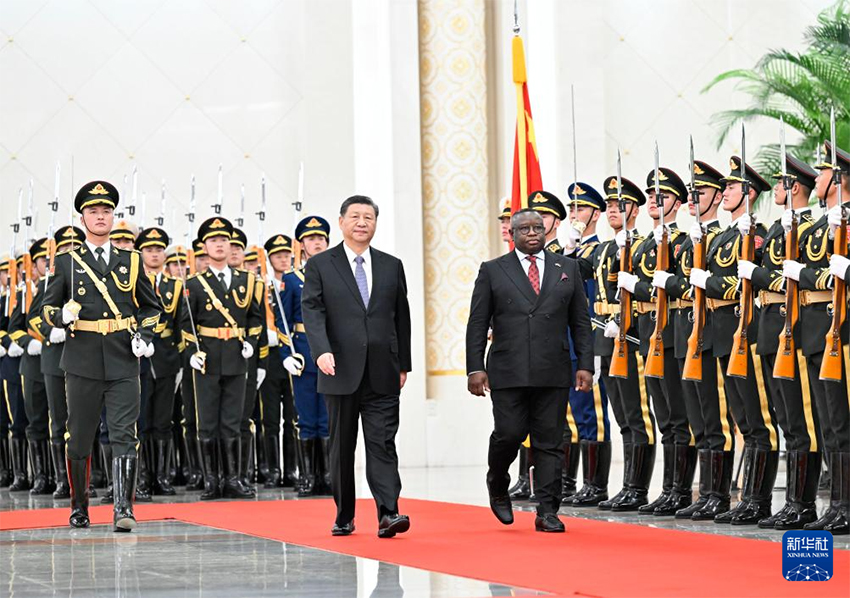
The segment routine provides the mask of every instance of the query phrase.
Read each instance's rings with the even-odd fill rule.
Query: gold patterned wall
[[[427,367],[429,376],[465,376],[465,329],[471,293],[480,262],[488,258],[488,234],[491,216],[488,198],[487,119],[485,13],[485,0],[419,0],[421,125],[425,260]]]

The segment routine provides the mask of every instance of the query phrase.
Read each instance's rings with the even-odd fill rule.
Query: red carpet
[[[828,582],[787,582],[781,576],[781,543],[564,517],[568,530],[563,536],[534,533],[532,513],[517,513],[514,526],[501,526],[487,508],[418,500],[403,500],[401,510],[411,516],[411,532],[391,540],[377,539],[374,502],[359,501],[356,534],[338,539],[329,535],[334,511],[330,500],[287,501],[233,502],[137,505],[136,512],[140,521],[171,519],[423,569],[570,596],[684,596],[847,597],[850,586],[850,551],[834,551],[834,578]],[[67,526],[68,509],[0,512],[0,531],[19,529]],[[92,508],[92,523],[111,523],[111,506]]]

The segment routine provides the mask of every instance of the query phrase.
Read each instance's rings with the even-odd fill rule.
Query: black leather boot
[[[579,443],[573,443],[565,442],[564,447],[564,460],[562,470],[562,477],[561,502],[565,504],[575,496],[577,487],[577,475],[579,463],[581,455],[581,447]]]
[[[112,464],[112,449],[111,444],[105,443],[107,444],[101,444],[101,448],[103,455],[104,462],[106,465],[106,471],[110,477],[107,487],[101,500],[101,504],[112,504],[114,501],[114,490],[111,476],[113,467]]]
[[[692,488],[697,459],[697,448],[687,445],[675,444],[674,449],[673,480],[672,488],[667,500],[653,510],[653,515],[660,516],[674,516],[676,512],[685,508],[692,504],[693,500]]]
[[[10,492],[26,491],[31,487],[28,475],[28,448],[26,438],[12,438],[11,440],[11,455],[13,474],[13,480],[9,488]]]
[[[280,454],[280,441],[278,435],[274,434],[266,434],[263,439],[263,443],[265,447],[265,456],[268,467],[268,474],[264,483],[264,488],[274,488],[279,487],[281,483]]]
[[[301,450],[301,456],[303,465],[301,474],[300,486],[298,490],[298,496],[303,497],[312,496],[315,482],[314,457],[315,450],[314,448],[316,441],[315,439],[300,440]]]
[[[778,451],[774,451],[757,448],[754,460],[752,488],[749,502],[743,510],[734,514],[731,520],[731,525],[756,525],[761,519],[771,516],[772,494],[777,472],[779,456]]]
[[[839,453],[826,453],[827,458],[823,461],[828,461],[829,465],[826,471],[826,476],[828,477],[827,484],[830,490],[830,501],[827,510],[814,522],[804,525],[804,530],[823,530],[826,524],[830,522],[837,514],[839,509],[840,495],[840,479],[838,475],[840,460]],[[822,488],[824,484],[824,475],[821,475],[819,488]]]
[[[516,483],[508,490],[509,497],[513,500],[528,500],[531,495],[531,490],[529,474],[529,468],[531,465],[531,448],[521,445],[519,449],[519,469]]]
[[[217,439],[212,438],[199,439],[199,445],[201,453],[204,477],[204,490],[200,496],[200,500],[212,500],[220,498],[219,483],[219,475]]]
[[[623,498],[613,503],[611,509],[616,512],[636,511],[641,506],[647,504],[648,489],[654,468],[656,446],[647,444],[634,444],[632,450],[633,454],[630,466],[630,472],[627,492]]]
[[[169,471],[169,482],[174,486],[185,486],[186,482],[190,473],[188,466],[187,446],[180,425],[172,427],[171,442],[174,449]]]
[[[709,499],[711,490],[711,451],[707,449],[700,449],[697,453],[697,459],[699,463],[700,476],[699,481],[699,495],[697,500],[688,506],[680,509],[675,512],[675,518],[680,519],[686,519],[691,518],[694,513],[703,508]]]
[[[152,439],[139,437],[137,468],[136,501],[150,501],[153,488],[153,474],[155,467],[155,452]]]
[[[632,443],[623,443],[623,449],[624,459],[622,488],[617,494],[610,498],[599,502],[597,506],[602,510],[611,510],[612,506],[615,502],[620,500],[627,494],[629,489],[628,487],[629,471],[631,464],[633,453],[632,451],[633,445]]]
[[[597,506],[600,502],[608,499],[608,482],[611,460],[611,442],[581,441],[582,455],[585,483],[581,490],[571,499],[568,506],[579,507]]]
[[[283,450],[283,465],[280,485],[287,488],[296,488],[298,483],[298,477],[297,466],[298,462],[297,449],[297,441],[293,430],[287,431],[284,425],[282,438]]]
[[[260,430],[258,425],[255,431],[252,435],[254,451],[256,463],[256,475],[254,476],[254,471],[248,471],[247,478],[254,481],[258,484],[265,484],[270,474],[268,460],[266,456],[266,448],[264,438]],[[254,459],[249,462],[253,468]],[[243,470],[243,478],[247,474]]]
[[[317,440],[316,447],[317,452],[314,465],[316,481],[313,494],[323,496],[332,496],[329,450],[329,438],[321,438]]]
[[[170,465],[173,458],[173,445],[171,439],[157,439],[154,441],[155,455],[155,476],[152,490],[154,495],[174,496],[176,492],[171,483],[169,476]],[[136,466],[134,463],[134,470]]]
[[[837,514],[824,526],[824,530],[830,532],[834,535],[847,535],[850,531],[850,453],[845,452],[836,454],[838,458],[832,461],[833,465],[837,464],[838,473],[837,478],[833,478],[833,483],[838,482],[839,488],[839,498]]]
[[[0,434],[0,488],[8,487],[12,482],[13,478],[12,463],[8,433]]]
[[[229,437],[221,439],[221,445],[223,472],[223,496],[227,498],[248,499],[253,497],[254,493],[242,483],[240,468],[241,464],[241,439],[238,435],[234,437]]]
[[[57,440],[55,439],[50,442],[51,456],[56,472],[56,488],[53,494],[53,499],[65,499],[70,498],[70,487],[68,477],[67,465],[65,458],[65,444],[64,439]]]
[[[731,483],[734,465],[734,451],[710,451],[710,484],[709,497],[704,506],[692,514],[692,521],[704,521],[713,520],[719,515],[728,511],[730,507],[730,501]]]
[[[113,528],[115,532],[129,532],[137,526],[133,511],[133,503],[135,495],[135,486],[137,478],[137,455],[124,455],[112,458],[112,472],[114,503],[113,518]]]
[[[240,486],[244,489],[249,492],[250,496],[256,496],[256,492],[253,481],[254,475],[254,453],[253,434],[249,432],[248,434],[239,435],[239,476]]]
[[[803,529],[804,525],[814,522],[817,518],[816,505],[815,503],[821,468],[821,454],[817,452],[795,451],[788,451],[786,455],[787,461],[786,502],[783,508],[776,514],[758,522],[758,527],[763,528],[771,527],[778,530],[798,530]]]
[[[662,492],[656,499],[638,508],[638,512],[642,514],[653,514],[656,508],[667,502],[673,489],[673,484],[675,457],[675,445],[671,444],[662,444],[663,465],[662,480]]]
[[[186,491],[203,490],[204,488],[203,460],[201,453],[200,444],[197,437],[188,433],[184,435],[187,446],[187,460],[190,471],[186,484]]]
[[[88,511],[89,503],[90,468],[90,457],[83,459],[73,459],[67,458],[67,468],[69,475],[70,490],[71,498],[71,514],[69,520],[71,526],[77,528],[88,528],[90,523]]]
[[[739,502],[731,509],[717,515],[713,520],[717,523],[730,523],[733,516],[747,507],[753,490],[754,474],[754,460],[756,451],[755,447],[745,446],[743,457],[743,479],[741,493]]]
[[[102,454],[100,441],[98,437],[96,437],[93,444],[91,456],[91,471],[90,478],[91,486],[95,488],[105,488],[107,484],[106,477],[105,467]]]
[[[39,440],[28,442],[33,472],[33,484],[29,494],[33,495],[40,495],[49,494],[52,492],[49,481],[48,456],[48,440]]]

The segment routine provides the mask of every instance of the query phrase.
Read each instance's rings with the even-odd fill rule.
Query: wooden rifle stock
[[[267,287],[264,302],[264,308],[267,328],[276,332],[275,317],[270,302],[270,293],[274,291]],[[259,262],[260,273],[264,282],[268,282],[267,269],[267,262],[265,250],[262,246],[257,246],[258,264]]]
[[[24,255],[23,262],[24,274],[25,288],[23,312],[28,314],[33,298],[33,292],[31,282],[33,261],[28,251]]]
[[[650,342],[649,352],[645,364],[645,375],[656,378],[662,378],[664,374],[664,353],[663,332],[668,322],[668,297],[665,289],[657,288],[656,299],[656,316],[655,327]],[[666,271],[669,267],[669,257],[668,234],[666,227],[664,227],[660,246],[656,248],[656,271]]]
[[[825,351],[819,376],[823,380],[842,381],[842,352],[841,330],[846,314],[846,281],[834,276],[834,283],[832,305],[833,312],[831,326],[825,337]],[[834,245],[834,254],[848,256],[847,228],[848,226],[847,209],[842,211],[841,223],[835,234]]]
[[[786,278],[785,324],[779,335],[779,345],[772,376],[779,378],[793,380],[796,372],[796,349],[793,334],[799,318],[799,295],[798,282],[790,278]],[[799,256],[798,235],[798,222],[796,216],[792,221],[791,230],[787,233],[785,243],[785,250],[786,260],[797,261]]]
[[[691,381],[701,381],[703,376],[702,369],[702,355],[704,340],[704,330],[706,319],[706,311],[705,290],[694,286],[693,293],[693,306],[692,310],[693,320],[693,328],[688,340],[687,351],[683,372],[683,379]],[[699,242],[694,243],[693,256],[693,267],[704,270],[706,266],[705,232]]]
[[[732,349],[726,375],[746,378],[748,374],[748,354],[749,348],[748,329],[753,317],[754,298],[751,280],[743,279],[741,283],[741,294],[738,308],[739,314],[739,324],[734,336]],[[754,261],[754,241],[756,224],[752,221],[749,231],[743,239],[739,256],[739,260],[748,261]]]
[[[13,253],[9,259],[8,287],[7,308],[7,316],[11,318],[17,303],[17,288],[18,282],[17,261]]]
[[[614,349],[609,371],[611,377],[628,378],[628,349],[627,332],[631,326],[632,316],[632,294],[624,289],[620,289],[620,303],[619,334],[614,340]],[[625,245],[621,250],[620,263],[620,270],[624,272],[631,272],[631,236],[627,231]]]

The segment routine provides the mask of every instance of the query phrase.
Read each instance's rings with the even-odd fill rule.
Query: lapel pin
[[[563,281],[568,280],[568,276],[564,273],[562,273],[561,276],[560,280]]]

